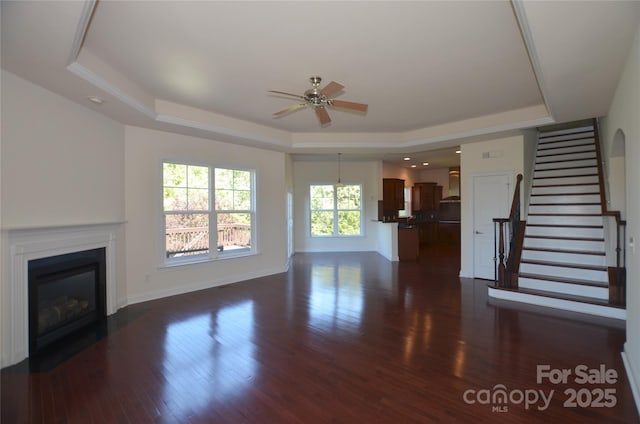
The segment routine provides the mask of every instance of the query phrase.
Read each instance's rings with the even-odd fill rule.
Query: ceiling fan
[[[344,87],[343,85],[334,81],[331,82],[321,89],[319,87],[322,80],[320,76],[311,76],[310,81],[313,88],[306,90],[303,95],[299,95],[275,90],[270,90],[268,92],[293,97],[304,101],[294,105],[275,113],[274,116],[280,117],[308,106],[313,107],[321,125],[325,125],[331,122],[331,119],[326,108],[328,106],[339,108],[354,110],[360,112],[367,112],[368,108],[367,104],[353,102],[334,99],[333,97],[337,95]]]

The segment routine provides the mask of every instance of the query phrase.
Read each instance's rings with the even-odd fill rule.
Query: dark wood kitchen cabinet
[[[420,183],[415,183],[412,189],[412,211],[434,211],[438,209],[439,203],[442,198],[442,191],[443,187],[434,182],[422,182]]]
[[[383,178],[383,209],[386,211],[396,211],[404,209],[404,180],[391,178]]]
[[[407,227],[399,227],[398,232],[398,255],[400,261],[414,261],[418,260],[419,254],[419,236],[418,227],[414,226],[409,226]]]

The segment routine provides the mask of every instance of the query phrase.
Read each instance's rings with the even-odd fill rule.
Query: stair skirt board
[[[564,310],[617,319],[622,320],[626,320],[626,310],[621,308],[612,307],[556,298],[520,292],[512,290],[506,290],[488,287],[488,295],[493,298],[530,304],[545,307]]]
[[[609,291],[608,287],[599,287],[587,285],[567,283],[563,282],[545,280],[536,278],[521,277],[518,280],[518,287],[520,288],[544,291],[570,295],[587,297],[607,301],[609,297]]]

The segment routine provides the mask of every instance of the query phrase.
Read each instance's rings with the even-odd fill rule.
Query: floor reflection
[[[168,325],[165,338],[163,366],[168,377],[164,383],[164,404],[171,413],[179,419],[191,416],[207,409],[213,400],[223,400],[243,395],[244,390],[248,389],[255,377],[257,365],[255,358],[254,331],[254,304],[251,300],[221,308],[216,311],[199,315]],[[199,387],[197,391],[190,388]]]
[[[310,326],[320,330],[334,330],[338,329],[352,331],[357,331],[361,324],[363,309],[363,272],[361,264],[337,264],[333,265],[315,264],[311,268]]]

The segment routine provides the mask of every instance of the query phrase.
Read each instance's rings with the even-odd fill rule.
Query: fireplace
[[[3,258],[8,264],[7,275],[10,283],[1,286],[3,303],[0,320],[3,326],[0,361],[0,366],[5,367],[16,364],[31,356],[30,323],[36,322],[31,316],[29,270],[31,265],[36,275],[43,283],[43,287],[50,283],[53,290],[59,277],[71,277],[71,286],[75,285],[77,279],[96,277],[99,283],[94,303],[97,317],[110,316],[118,310],[118,306],[124,304],[124,299],[119,299],[116,281],[117,274],[116,261],[119,243],[117,236],[121,228],[122,222],[79,225],[6,229],[8,240],[8,248],[3,250]],[[69,327],[56,331],[57,335],[70,331],[61,343],[51,341],[56,338],[53,325],[45,332],[51,335],[35,341],[35,348],[42,346],[48,351],[56,349],[72,349],[70,339],[73,338],[75,347],[79,345],[82,337],[88,340],[91,329],[79,324],[86,330],[81,329],[77,332]],[[59,268],[46,269],[57,256],[71,258],[70,262]],[[95,251],[91,254],[82,254],[74,258],[65,255],[88,251]],[[50,356],[50,352],[44,352],[39,358]],[[95,327],[107,327],[101,324]],[[62,323],[58,322],[55,330]],[[96,249],[102,253],[95,253]]]
[[[57,341],[71,341],[75,334],[89,326],[103,323],[106,319],[106,264],[104,247],[32,260],[28,261],[28,297],[29,319],[29,356],[36,355]]]

